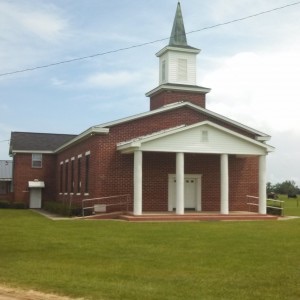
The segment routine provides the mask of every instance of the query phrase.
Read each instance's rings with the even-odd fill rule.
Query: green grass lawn
[[[300,197],[299,194],[297,199],[292,198],[288,199],[287,196],[288,195],[279,195],[279,200],[283,200],[284,202],[284,215],[289,216],[300,216]]]
[[[13,286],[33,289],[89,299],[146,299],[202,299],[206,300],[215,299],[265,299],[292,299],[300,299],[300,219],[285,221],[226,222],[160,223],[135,223],[115,221],[87,221],[81,220],[51,221],[33,212],[24,210],[0,210],[0,282]]]

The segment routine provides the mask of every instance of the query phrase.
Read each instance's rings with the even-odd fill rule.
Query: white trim
[[[44,150],[14,150],[10,153],[14,154],[15,153],[24,153],[28,154],[26,153],[33,154],[55,154],[55,152],[54,151]]]
[[[198,54],[202,51],[201,50],[196,48],[190,47],[182,47],[166,46],[158,52],[156,54],[157,58],[158,57],[162,56],[165,52],[169,51],[178,52],[193,53]]]
[[[64,161],[62,161],[61,160],[60,165],[63,165],[64,163]]]
[[[75,157],[73,157],[72,156],[71,161],[74,161],[75,159]]]
[[[68,163],[69,161],[69,159],[67,159],[66,158],[65,163]]]
[[[54,151],[54,153],[60,152],[61,151],[75,143],[81,141],[81,140],[93,135],[98,134],[107,134],[109,133],[109,129],[96,126],[92,126],[94,127],[91,127],[66,143],[61,146]]]
[[[193,85],[190,86],[186,85],[175,84],[169,83],[165,83],[167,84],[162,84],[150,91],[145,94],[148,97],[150,97],[154,95],[158,92],[162,90],[169,90],[193,92],[201,93],[201,94],[205,93],[205,94],[210,92],[211,90],[212,89]],[[183,103],[187,103],[188,102],[180,101]]]
[[[122,153],[130,153],[136,149],[140,148],[142,144],[156,139],[160,139],[169,135],[178,133],[184,131],[188,130],[205,125],[208,125],[219,130],[243,140],[265,149],[268,152],[274,151],[274,147],[268,145],[264,143],[259,142],[256,140],[243,135],[229,129],[225,128],[210,121],[204,121],[198,123],[187,126],[180,126],[156,133],[150,134],[150,135],[134,139],[126,142],[122,142],[117,144],[117,150],[122,151]],[[167,152],[176,152],[179,150],[170,148]]]
[[[85,151],[85,156],[91,155],[89,154],[92,152],[88,151],[86,153]]]
[[[78,158],[82,158],[82,154],[80,154],[76,157]]]

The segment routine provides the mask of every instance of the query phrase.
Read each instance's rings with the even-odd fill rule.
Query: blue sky
[[[268,156],[268,180],[274,183],[288,179],[293,180],[300,186],[300,140],[299,111],[300,91],[299,87],[300,67],[300,4],[242,21],[187,35],[189,45],[202,49],[198,59],[198,84],[212,89],[207,98],[207,108],[272,136],[270,144],[276,147],[276,152]],[[155,55],[169,41],[163,41],[145,46],[66,64],[7,76],[0,76],[0,159],[8,159],[8,142],[1,142],[10,139],[10,131],[20,131],[62,133],[79,133],[94,125],[147,111],[150,104],[144,94],[158,85],[158,60]],[[83,1],[77,0],[10,0],[0,0],[0,74],[122,48],[169,37],[177,4],[176,0],[112,0],[108,1],[96,0]],[[187,32],[240,18],[296,2],[292,0],[181,0],[181,6]]]

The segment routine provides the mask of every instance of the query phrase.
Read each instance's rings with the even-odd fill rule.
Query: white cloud
[[[300,91],[298,87],[298,80],[300,73],[300,56],[298,51],[294,49],[275,53],[240,53],[228,58],[216,69],[204,77],[204,85],[214,87],[210,95],[208,95],[209,103],[209,109],[215,110],[225,115],[228,115],[254,127],[264,127],[270,130],[281,131],[298,127],[299,121],[299,114],[296,108],[300,98]]]
[[[0,23],[3,30],[1,32],[1,37],[12,42],[16,42],[16,38],[24,40],[25,39],[32,35],[42,40],[49,42],[54,42],[59,39],[67,25],[67,23],[64,19],[60,17],[58,12],[53,5],[39,5],[38,7],[22,5],[20,3],[16,4],[7,2],[5,3],[1,2],[0,5]]]
[[[51,57],[60,50],[60,46],[70,35],[67,19],[59,9],[53,5],[41,2],[35,5],[35,2],[26,2],[2,1],[0,4],[0,58],[1,69],[3,73],[6,71],[13,71],[37,65],[41,61],[51,61]]]
[[[141,80],[141,76],[139,73],[123,71],[118,71],[120,72],[104,73],[97,73],[90,76],[86,78],[82,85],[90,88],[107,88],[127,86],[127,85],[137,83]]]

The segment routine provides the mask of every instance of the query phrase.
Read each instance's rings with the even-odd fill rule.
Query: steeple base
[[[211,90],[203,87],[196,86],[174,85],[170,84],[166,84],[160,86],[153,90],[147,93],[146,96],[150,97],[150,110],[154,110],[162,107],[166,105],[184,101],[185,102],[189,102],[201,107],[205,108],[206,104],[206,94]]]

